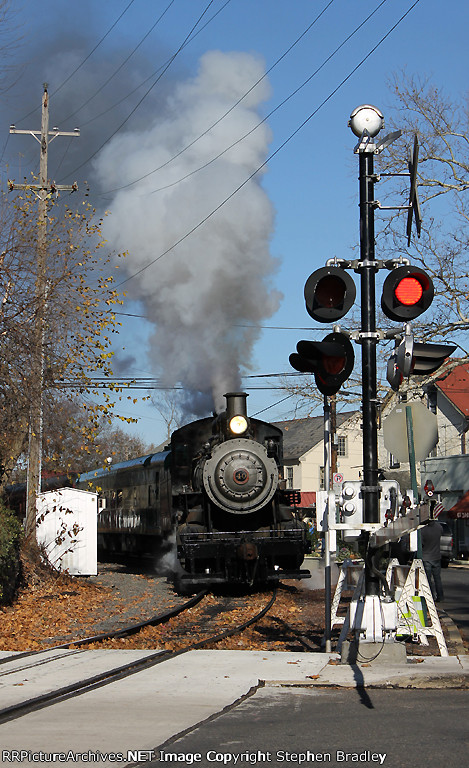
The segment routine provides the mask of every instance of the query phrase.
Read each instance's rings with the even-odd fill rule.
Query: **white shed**
[[[39,545],[43,546],[50,564],[59,571],[66,571],[72,575],[97,575],[97,520],[98,502],[97,493],[66,487],[42,493],[37,497],[37,540]]]

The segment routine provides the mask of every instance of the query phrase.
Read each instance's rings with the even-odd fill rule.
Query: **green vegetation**
[[[11,601],[14,595],[20,570],[20,558],[19,553],[20,543],[22,536],[22,527],[14,514],[0,503],[0,604],[5,604]]]

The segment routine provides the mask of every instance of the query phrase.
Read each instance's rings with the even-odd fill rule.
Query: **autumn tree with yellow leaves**
[[[49,470],[74,470],[60,453],[60,445],[68,442],[70,429],[74,432],[81,456],[90,456],[90,463],[96,464],[100,430],[117,416],[117,404],[126,394],[112,384],[112,338],[120,326],[114,311],[123,303],[123,295],[115,287],[115,273],[120,258],[107,252],[101,233],[101,220],[85,198],[77,207],[64,205],[54,197],[47,201],[47,242],[42,295],[37,292],[37,215],[34,191],[30,190],[14,198],[3,195],[0,200],[0,462],[2,469],[2,485],[6,484],[20,456],[26,454],[31,410],[37,387],[34,360],[37,355],[37,319],[41,311],[42,391],[50,433],[44,441],[45,460]],[[96,376],[108,382],[106,389],[96,387]],[[64,419],[64,409],[70,417]]]

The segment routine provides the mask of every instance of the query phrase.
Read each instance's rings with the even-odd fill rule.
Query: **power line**
[[[189,178],[209,166],[229,151],[240,143],[266,122],[280,109],[306,86],[324,67],[338,52],[369,20],[388,0],[382,0],[380,4],[362,21],[322,63],[305,81],[292,92],[264,117],[259,123],[213,158],[184,176],[171,183],[158,188],[144,194],[153,194],[170,188]],[[101,194],[105,195],[114,192],[136,183],[135,181],[130,184],[120,187]],[[154,170],[155,172],[161,169],[171,162],[171,160]],[[147,174],[143,178],[152,174]]]
[[[176,51],[170,58],[168,62],[156,79],[144,94],[126,118],[100,146],[84,161],[72,171],[68,174],[73,176],[73,175],[97,155],[110,140],[122,129],[166,72],[175,59],[181,51],[196,28],[204,16],[208,11],[214,0],[210,0],[202,13],[182,43]]]
[[[253,414],[253,418],[265,412],[266,411],[279,405],[283,402],[294,396],[290,394],[275,403],[260,410]]]
[[[114,109],[126,100],[160,72],[170,60],[169,59],[143,81],[138,86],[105,110],[86,121],[81,123],[81,127],[85,127]],[[183,49],[192,42],[224,9],[232,0],[225,0],[224,4],[193,34],[189,38],[182,47]]]
[[[307,331],[322,330],[319,326],[298,327],[286,326],[269,326],[253,324],[233,324],[232,327],[241,328],[250,328],[254,329],[267,330]],[[121,312],[116,312],[112,310],[107,310],[105,311],[117,316],[121,316],[132,317],[138,319],[143,319],[151,322],[151,319],[144,315]]]
[[[133,376],[111,377],[100,377],[88,378],[85,383],[79,379],[74,379],[67,382],[57,382],[57,386],[84,386],[89,384],[96,385],[102,384],[116,386],[126,386],[129,384],[134,384],[142,386],[147,384],[150,385],[160,386],[161,383],[157,377],[148,375],[137,377]],[[294,371],[288,372],[261,373],[259,374],[248,374],[240,377],[244,380],[249,379],[268,378],[291,377],[300,377],[305,375]]]
[[[135,0],[131,0],[126,7],[107,31],[90,52],[73,71],[56,89],[51,95],[52,97],[61,90],[64,86],[89,59],[119,22],[127,12]],[[37,111],[38,107],[36,107],[16,122],[21,122]]]
[[[130,0],[129,4],[126,7],[109,29],[90,52],[75,69],[56,89],[50,96],[55,96],[70,80],[78,71],[90,58],[97,49],[103,42],[110,33],[126,13],[131,6],[135,0]]]
[[[60,389],[68,389],[82,391],[85,389],[92,390],[107,389],[111,388],[117,390],[120,388],[125,389],[125,391],[146,391],[150,390],[159,391],[186,391],[189,387],[181,386],[173,386],[157,384],[133,384],[117,385],[111,382],[107,383],[103,382],[102,383],[90,382],[86,384],[77,382],[64,382],[54,385]],[[244,388],[250,391],[280,391],[285,389],[282,385],[274,386],[255,386],[251,385]]]
[[[101,86],[91,96],[69,115],[62,122],[68,122],[68,120],[79,112],[99,94],[118,73],[122,69],[141,46],[143,43],[153,31],[163,18],[175,1],[176,0],[171,0],[164,10],[130,53]]]
[[[269,74],[291,51],[315,25],[317,22],[332,4],[335,0],[330,0],[316,17],[301,34],[249,89],[219,118],[213,123],[208,128],[164,163],[158,167],[129,183],[106,191],[100,194],[104,195],[116,192],[129,187],[137,183],[161,170],[180,156],[205,136],[234,110]],[[272,111],[270,114],[255,126],[254,130],[265,122],[273,113]],[[252,131],[251,131],[239,140],[240,141],[248,136]],[[227,148],[224,152],[228,151],[236,143]],[[280,108],[285,102],[282,102],[276,109]],[[387,1],[383,0],[381,5]],[[218,155],[215,160],[221,155]]]
[[[145,266],[122,281],[115,287],[120,287],[128,282],[140,274],[165,256],[189,237],[202,226],[230,200],[280,152],[340,89],[373,54],[377,49],[392,33],[399,25],[410,13],[421,0],[416,0],[399,19],[377,43],[319,105],[273,153],[214,209],[172,245]]]

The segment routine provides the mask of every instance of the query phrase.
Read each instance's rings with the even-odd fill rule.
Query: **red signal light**
[[[404,277],[398,284],[395,289],[395,295],[397,300],[402,304],[406,306],[413,306],[419,302],[423,294],[423,288],[421,282],[414,277],[410,276],[408,277]]]
[[[395,321],[406,322],[415,318],[427,310],[433,300],[434,290],[432,280],[423,269],[409,265],[404,265],[393,269],[384,281],[381,302],[381,308],[386,316]]]

